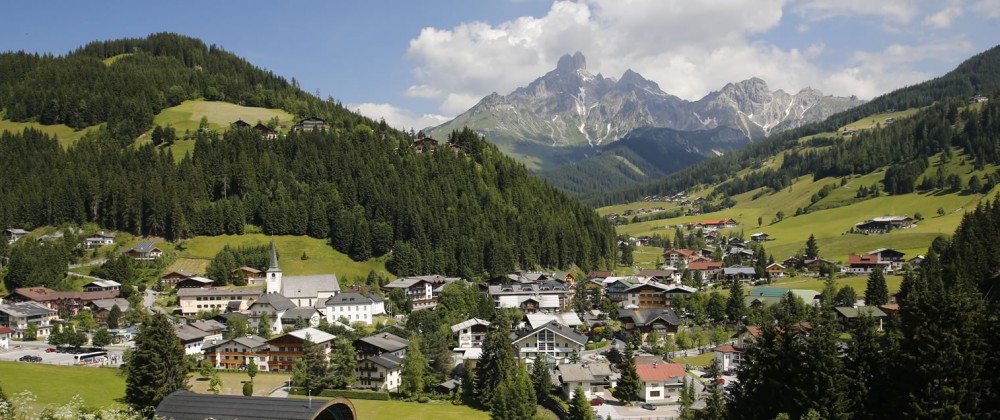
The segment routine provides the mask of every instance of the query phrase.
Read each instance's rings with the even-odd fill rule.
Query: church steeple
[[[266,273],[266,293],[282,293],[282,273],[278,265],[278,260],[276,246],[272,238],[271,245],[271,256],[270,265]]]

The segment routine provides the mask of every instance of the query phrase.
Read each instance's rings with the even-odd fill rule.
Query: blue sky
[[[663,91],[694,100],[729,83],[756,76],[765,79],[771,88],[795,92],[809,85],[829,94],[871,97],[943,74],[968,57],[1000,43],[1000,0],[585,0],[571,1],[511,0],[481,1],[458,0],[333,2],[327,1],[175,1],[167,2],[17,2],[4,4],[8,17],[0,28],[0,51],[21,50],[62,55],[90,41],[143,36],[162,30],[192,36],[222,47],[289,79],[294,77],[306,91],[332,97],[374,118],[383,117],[396,127],[419,129],[457,115],[491,92],[505,94],[552,69],[561,54],[583,51],[590,71],[617,78],[629,67],[659,84]]]

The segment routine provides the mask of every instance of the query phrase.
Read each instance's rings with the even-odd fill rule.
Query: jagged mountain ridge
[[[473,107],[451,121],[429,130],[432,135],[442,137],[453,130],[468,126],[484,135],[503,149],[522,159],[535,157],[539,168],[552,167],[561,162],[552,161],[546,150],[536,146],[594,148],[617,140],[638,127],[663,127],[678,130],[701,130],[724,126],[740,130],[750,140],[759,139],[772,133],[823,119],[832,114],[863,103],[857,99],[826,96],[814,89],[807,88],[794,95],[781,91],[770,91],[763,80],[756,78],[737,83],[731,83],[697,101],[688,101],[665,92],[654,82],[629,69],[618,79],[588,72],[584,55],[578,52],[561,57],[556,68],[524,87],[518,88],[508,95],[490,94]]]

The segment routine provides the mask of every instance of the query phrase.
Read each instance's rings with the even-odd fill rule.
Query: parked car
[[[590,400],[590,405],[593,406],[600,406],[604,404],[605,403],[604,399],[598,396]]]
[[[45,350],[46,353],[51,353],[56,351],[56,349],[50,347]]]
[[[30,355],[24,355],[18,359],[18,361],[25,362],[30,362],[32,358],[32,356]]]
[[[656,410],[657,408],[657,406],[653,404],[649,403],[646,403],[641,405],[641,408],[649,410]]]

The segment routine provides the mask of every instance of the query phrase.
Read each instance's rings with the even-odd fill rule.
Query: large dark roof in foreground
[[[313,420],[338,419],[353,420],[357,418],[352,404],[347,398],[321,399],[298,399],[197,394],[189,391],[176,391],[165,398],[157,408],[155,417],[178,420],[202,420],[210,418],[218,420],[268,420],[287,419],[291,420],[306,419]]]

